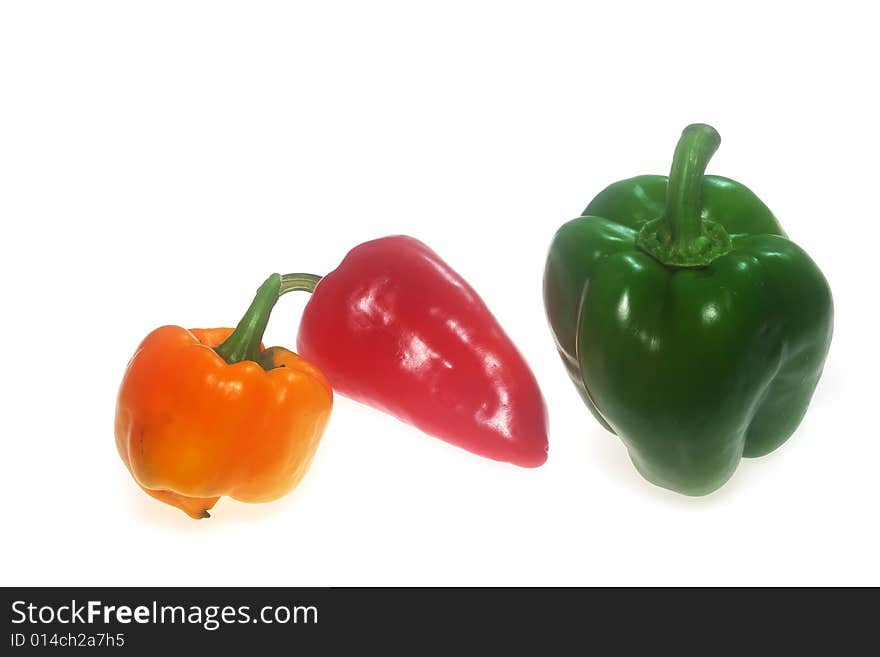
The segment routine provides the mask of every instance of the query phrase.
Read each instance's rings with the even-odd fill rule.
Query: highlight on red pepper
[[[248,503],[269,502],[291,491],[306,473],[330,416],[333,397],[330,385],[319,369],[296,354],[281,347],[262,348],[261,340],[281,288],[281,277],[273,273],[259,289],[254,300],[236,328],[186,329],[176,326],[162,326],[145,337],[130,361],[119,391],[114,424],[118,452],[138,485],[152,497],[177,507],[194,518],[206,518],[221,495]]]
[[[313,293],[302,315],[297,341],[298,352],[325,372],[335,391],[388,413],[427,433],[482,456],[526,467],[536,467],[546,462],[548,421],[545,405],[537,382],[528,365],[479,296],[464,279],[422,242],[407,236],[391,236],[359,244],[347,254],[337,269],[322,278],[308,273],[282,276],[281,294],[298,289]]]

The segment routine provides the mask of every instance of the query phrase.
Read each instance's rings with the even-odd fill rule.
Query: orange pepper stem
[[[292,291],[306,291],[312,294],[322,277],[317,275],[305,273],[292,273],[281,276],[281,284],[279,292],[280,296]]]
[[[221,344],[214,349],[227,363],[232,364],[244,361],[252,361],[260,363],[261,350],[260,346],[271,312],[280,296],[281,278],[280,274],[274,273],[259,287],[252,303],[231,335]]]

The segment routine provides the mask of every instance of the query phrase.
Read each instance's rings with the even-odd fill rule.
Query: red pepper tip
[[[548,445],[545,443],[542,447],[536,450],[532,450],[522,451],[511,455],[506,460],[515,465],[526,468],[536,468],[542,465],[547,461],[548,455]]]

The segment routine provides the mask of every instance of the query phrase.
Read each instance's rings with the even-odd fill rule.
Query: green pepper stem
[[[672,238],[675,243],[682,244],[693,240],[701,235],[702,213],[702,181],[708,163],[720,144],[720,136],[714,128],[705,124],[692,124],[685,128],[675,150],[667,187],[665,219],[668,223]]]
[[[705,124],[692,124],[685,128],[677,144],[667,185],[665,210],[663,215],[644,224],[637,238],[637,245],[664,265],[671,267],[705,267],[717,258],[729,252],[732,247],[729,235],[720,223],[703,218],[703,179],[708,163],[720,144],[720,136],[714,128]]]
[[[231,335],[221,344],[214,349],[227,363],[232,364],[244,361],[259,361],[261,351],[260,346],[272,310],[280,296],[281,278],[280,274],[274,273],[268,277],[258,290],[252,303]]]
[[[286,274],[280,277],[281,282],[279,292],[279,296],[294,291],[305,291],[312,293],[322,278],[321,276],[305,273],[294,273],[290,274]]]

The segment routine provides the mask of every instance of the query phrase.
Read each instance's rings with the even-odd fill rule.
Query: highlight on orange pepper
[[[145,337],[129,363],[120,388],[116,407],[115,434],[118,452],[138,485],[152,497],[181,509],[194,519],[204,518],[222,495],[248,503],[269,502],[290,492],[306,473],[331,413],[333,396],[329,382],[318,368],[296,354],[281,347],[262,348],[261,339],[280,291],[281,277],[273,273],[259,289],[252,304],[236,328],[188,329],[177,326],[162,326]]]

